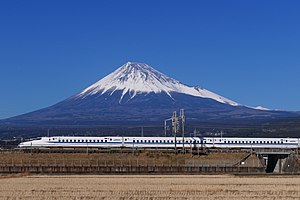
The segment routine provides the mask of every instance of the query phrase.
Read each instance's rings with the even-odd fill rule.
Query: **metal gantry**
[[[170,121],[172,122],[172,131],[175,141],[174,140],[175,153],[177,153],[177,133],[179,132],[180,126],[180,121],[181,123],[182,141],[182,150],[183,154],[185,150],[184,148],[185,140],[184,140],[185,135],[185,131],[184,126],[185,128],[185,122],[184,109],[180,109],[180,114],[178,117],[176,111],[173,112],[173,114],[172,118],[166,119],[164,122],[164,130],[165,138],[167,135],[167,122]]]

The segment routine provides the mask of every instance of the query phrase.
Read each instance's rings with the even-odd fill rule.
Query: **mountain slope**
[[[120,103],[127,92],[130,96],[130,98],[134,98],[138,94],[146,93],[147,94],[152,92],[157,94],[162,92],[165,93],[172,98],[171,93],[181,93],[189,95],[194,96],[205,98],[209,98],[213,99],[222,103],[227,103],[231,105],[238,105],[237,103],[216,94],[207,90],[197,87],[191,87],[184,84],[159,72],[150,66],[144,63],[128,62],[119,68],[115,71],[89,87],[76,96],[78,98],[84,98],[91,95],[100,94],[102,95],[107,92],[111,95],[117,91],[122,91],[122,94],[120,98]]]
[[[121,124],[161,124],[165,118],[169,118],[173,111],[178,110],[181,108],[186,109],[187,121],[191,123],[204,122],[227,122],[269,120],[297,116],[297,113],[282,112],[278,112],[267,110],[259,110],[243,106],[233,101],[202,88],[188,86],[159,72],[146,64],[140,63],[128,62],[115,71],[79,93],[65,100],[47,108],[23,115],[4,120],[4,123],[12,124],[67,125],[98,125]]]

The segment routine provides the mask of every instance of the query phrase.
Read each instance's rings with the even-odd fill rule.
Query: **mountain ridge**
[[[3,124],[18,124],[47,125],[51,124],[55,125],[93,125],[116,124],[161,124],[165,118],[169,118],[173,111],[181,109],[185,109],[188,123],[211,122],[225,123],[232,122],[267,121],[282,119],[289,117],[296,117],[300,115],[295,112],[287,112],[267,110],[260,107],[256,109],[242,105],[205,89],[186,85],[156,70],[145,63],[128,62],[110,74],[78,93],[52,106],[28,113],[0,121]]]

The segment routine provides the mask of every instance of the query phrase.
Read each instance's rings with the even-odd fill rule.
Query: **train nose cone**
[[[28,142],[21,142],[18,146],[19,148],[30,147],[30,143]]]
[[[19,146],[17,147],[21,148],[25,145],[24,144],[23,142],[17,145]]]

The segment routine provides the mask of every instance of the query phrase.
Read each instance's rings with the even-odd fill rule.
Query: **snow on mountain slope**
[[[252,108],[259,110],[270,111],[271,109],[263,107],[264,106],[259,106],[255,107]]]
[[[125,94],[129,94],[132,99],[138,94],[149,93],[153,92],[154,93],[166,93],[169,97],[173,99],[172,94],[173,92],[185,94],[198,97],[207,98],[213,99],[219,102],[227,104],[234,106],[238,106],[239,104],[233,101],[223,97],[205,89],[197,87],[192,87],[184,84],[159,72],[147,64],[134,62],[128,62],[122,66],[112,73],[97,82],[84,90],[75,97],[78,98],[84,98],[88,96],[98,94],[102,95],[107,92],[111,95],[116,91],[122,91],[122,94],[119,100],[120,104]]]

